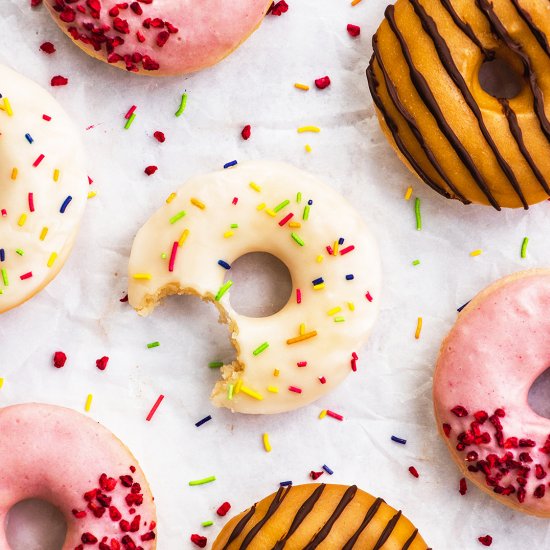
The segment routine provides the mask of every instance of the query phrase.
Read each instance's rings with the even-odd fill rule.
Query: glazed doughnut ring
[[[133,245],[129,265],[129,303],[142,315],[148,315],[163,297],[173,294],[194,294],[215,304],[220,314],[220,321],[228,324],[237,356],[233,363],[222,368],[223,380],[217,383],[212,395],[214,404],[245,413],[278,413],[306,405],[335,387],[356,367],[358,349],[366,340],[377,315],[380,283],[380,264],[376,244],[360,216],[340,195],[313,176],[286,164],[256,161],[240,164],[234,168],[192,178],[159,209],[138,232]],[[249,318],[234,311],[229,302],[231,280],[223,282],[232,262],[250,252],[267,252],[280,259],[290,271],[294,290],[289,301],[277,314],[261,318]]]
[[[528,404],[528,393],[536,378],[547,369],[550,352],[548,309],[550,305],[550,270],[533,270],[514,274],[497,281],[477,295],[459,315],[454,326],[442,344],[434,376],[434,406],[439,429],[463,475],[504,504],[523,512],[550,518],[550,494],[547,490],[550,452],[550,420],[535,413]]]
[[[0,549],[10,549],[3,530],[9,510],[20,501],[35,498],[48,501],[59,508],[67,523],[67,533],[62,550],[81,550],[99,545],[100,550],[123,550],[140,546],[145,550],[154,550],[156,546],[156,513],[152,495],[145,477],[133,455],[112,433],[84,415],[62,407],[33,403],[0,408],[0,527]]]
[[[82,148],[77,130],[57,101],[38,85],[8,68],[0,64],[0,314],[26,301],[45,287],[59,272],[72,249],[85,205],[88,185]]]
[[[402,160],[424,182],[445,197],[492,206],[499,210],[503,207],[524,207],[547,199],[550,192],[550,128],[547,103],[550,96],[550,11],[547,3],[539,0],[398,0],[396,4],[387,8],[384,20],[373,39],[374,54],[366,73],[381,125],[388,139]],[[495,85],[494,77],[502,73],[505,86]],[[493,72],[493,84],[487,85],[487,75]]]
[[[379,550],[426,550],[427,546],[418,532],[407,518],[387,504],[380,498],[376,498],[354,486],[308,484],[296,486],[281,487],[276,493],[264,499],[228,522],[214,543],[213,550],[283,550],[311,550],[315,548]]]
[[[62,30],[84,51],[93,57],[128,71],[152,75],[175,75],[193,72],[213,65],[228,55],[247,39],[261,23],[270,5],[271,0],[239,0],[228,3],[218,0],[144,0],[121,2],[114,0],[89,0],[76,4],[63,0],[44,0],[49,12]]]

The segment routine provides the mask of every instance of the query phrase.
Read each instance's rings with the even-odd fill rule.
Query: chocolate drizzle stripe
[[[418,529],[415,529],[412,534],[409,538],[405,543],[402,548],[402,550],[408,550],[411,545],[416,538],[416,537],[418,533]]]
[[[279,550],[283,549],[286,543],[299,527],[312,510],[322,494],[326,486],[325,484],[320,484],[302,505],[297,512],[288,531],[281,540],[276,543],[272,550]]]
[[[378,45],[378,37],[374,34],[372,43],[375,57],[383,76],[387,91],[395,107],[405,120],[433,167],[447,185],[457,197],[460,200],[465,204],[469,204],[469,202],[452,183],[437,160],[433,152],[426,143],[422,134],[413,116],[409,113],[400,99],[395,86],[391,80],[382,59]]]
[[[265,524],[275,513],[286,496],[292,488],[292,485],[287,487],[280,487],[273,499],[265,515],[248,533],[240,546],[240,550],[245,550]]]
[[[439,32],[436,24],[432,17],[428,14],[418,0],[409,0],[416,14],[420,20],[423,28],[432,41],[438,56],[445,70],[460,91],[466,103],[476,118],[482,134],[493,153],[500,167],[510,182],[513,188],[525,209],[528,209],[528,204],[522,192],[520,184],[508,162],[503,157],[486,126],[480,109],[475,99],[471,93],[462,75],[458,69],[455,63],[448,45]]]
[[[545,51],[546,55],[550,57],[550,46],[548,42],[547,38],[544,32],[536,26],[531,16],[528,11],[521,7],[519,0],[511,0],[512,3],[518,14],[524,21],[527,25],[541,47]]]
[[[246,526],[254,514],[256,510],[256,503],[251,508],[241,519],[237,524],[228,539],[222,550],[227,550],[232,542],[239,536]]]
[[[550,194],[550,189],[546,180],[531,156],[525,144],[522,131],[515,112],[511,108],[508,101],[505,99],[498,99],[501,105],[508,122],[509,128],[516,142],[521,153],[529,165],[534,174],[544,190],[548,194]]]
[[[534,109],[539,121],[540,126],[548,141],[550,141],[550,123],[547,118],[544,109],[544,99],[543,94],[537,83],[537,79],[529,57],[523,50],[520,44],[516,43],[511,37],[495,12],[492,5],[486,0],[476,0],[477,5],[490,24],[493,31],[506,45],[507,47],[519,56],[523,63],[525,74],[528,78],[529,83],[534,99]]]
[[[373,65],[373,58],[366,72],[369,88],[375,104],[382,115],[387,126],[394,140],[395,144],[417,174],[425,183],[435,191],[449,200],[452,196],[448,193],[429,177],[418,163],[414,157],[409,151],[398,133],[398,129],[397,125],[386,109],[377,91],[378,83],[374,74]]]
[[[325,524],[309,543],[305,546],[303,550],[313,550],[328,536],[332,528],[344,510],[353,499],[357,491],[357,487],[354,485],[347,488],[340,501],[332,514]]]
[[[376,514],[379,509],[381,505],[384,501],[380,498],[376,498],[371,506],[368,510],[361,524],[355,533],[351,537],[344,546],[341,550],[350,550],[354,548],[354,546],[362,533]]]
[[[446,120],[442,112],[440,107],[423,75],[417,70],[412,60],[411,54],[407,44],[402,34],[397,25],[395,18],[395,9],[393,5],[389,5],[385,12],[385,16],[389,24],[391,29],[399,42],[403,54],[409,69],[411,79],[420,97],[434,118],[442,134],[446,137],[458,156],[472,176],[474,180],[491,205],[498,210],[502,209],[494,197],[470,155],[450,126]]]
[[[392,518],[388,523],[384,529],[375,545],[372,550],[380,550],[390,536],[401,517],[402,512],[398,511]]]

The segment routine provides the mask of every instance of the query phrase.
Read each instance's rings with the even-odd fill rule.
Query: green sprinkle
[[[416,228],[419,232],[422,228],[422,221],[420,207],[420,198],[416,197],[418,198],[415,198],[415,208],[416,224]]]
[[[136,114],[134,113],[132,113],[125,124],[124,129],[128,130],[132,124],[135,118],[136,118]]]
[[[253,351],[253,355],[256,356],[257,356],[264,351],[269,347],[269,343],[268,342],[264,342],[257,348]]]
[[[298,244],[303,247],[305,243],[304,242],[295,232],[292,232],[291,235],[292,239]]]
[[[186,212],[184,211],[180,211],[180,212],[176,214],[171,218],[170,219],[170,224],[174,224],[175,223],[181,219],[186,215]]]
[[[303,220],[306,221],[308,220],[310,211],[310,205],[308,204],[304,207],[303,216]]]
[[[290,203],[290,200],[286,199],[288,200],[285,200],[273,208],[273,210],[276,214],[277,213],[284,208]]]
[[[216,476],[210,476],[202,479],[196,480],[194,480],[189,482],[189,486],[196,486],[205,484],[210,483],[216,480]]]
[[[204,521],[201,523],[202,527],[208,527],[214,525],[213,521],[209,520],[208,521]]]
[[[334,317],[334,322],[340,323],[341,322],[345,322],[345,318],[341,316],[336,316],[338,317]]]
[[[230,228],[235,229],[236,229],[240,226],[236,223],[234,223],[230,225]]]
[[[16,249],[16,253],[21,256],[25,255],[24,254],[24,251],[21,249]]]
[[[526,256],[526,251],[529,240],[529,238],[528,237],[524,237],[521,248],[521,258],[525,258]]]
[[[5,268],[2,268],[1,272],[4,285],[9,287],[9,283],[7,271]]]
[[[212,369],[216,368],[220,368],[225,364],[221,361],[213,361],[208,364],[209,368],[213,368]]]
[[[221,286],[218,292],[215,297],[215,301],[219,301],[232,285],[234,283],[230,280],[229,280]]]
[[[420,264],[420,260],[417,259],[413,261],[412,264],[414,266],[418,265]]]
[[[228,400],[232,400],[233,398],[234,385],[232,384],[228,384],[227,389],[227,398]]]
[[[298,192],[296,197],[296,201],[297,203],[301,203],[302,197],[302,193],[300,192]]]
[[[185,110],[187,102],[187,94],[183,92],[181,99],[180,105],[178,109],[175,114],[176,118],[182,115]]]
[[[154,348],[160,346],[160,342],[156,341],[147,344],[147,348],[152,349],[150,348]]]

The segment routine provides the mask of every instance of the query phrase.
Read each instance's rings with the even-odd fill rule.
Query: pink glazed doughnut
[[[434,398],[435,414],[440,432],[463,475],[483,490],[507,506],[526,513],[550,518],[550,420],[535,413],[528,404],[528,392],[533,383],[549,366],[550,352],[550,270],[532,270],[511,275],[494,283],[475,297],[459,315],[454,326],[442,344],[434,376]]]
[[[156,513],[152,495],[145,477],[136,460],[124,444],[105,428],[82,414],[62,407],[33,403],[0,408],[0,532],[0,549],[6,550],[10,548],[3,528],[10,509],[20,501],[33,498],[49,501],[64,514],[67,524],[67,534],[62,550],[80,550],[91,548],[102,550],[154,550],[156,546]]]
[[[197,71],[215,64],[227,56],[248,38],[261,23],[270,5],[272,0],[234,0],[230,3],[219,0],[84,0],[77,2],[73,0],[43,0],[58,26],[82,49],[91,56],[132,72],[154,75],[178,75]]]

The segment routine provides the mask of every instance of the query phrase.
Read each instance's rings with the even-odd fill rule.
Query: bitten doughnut
[[[128,550],[133,549],[154,550],[156,546],[156,513],[152,495],[145,477],[136,460],[124,444],[105,428],[82,414],[62,407],[33,403],[0,408],[0,543],[0,549],[10,549],[4,529],[8,512],[17,502],[34,498],[45,500],[59,508],[67,523],[67,534],[62,550],[81,550],[92,547],[101,550]]]
[[[237,356],[234,362],[222,368],[223,380],[217,383],[212,395],[214,404],[245,413],[276,413],[304,406],[331,390],[356,368],[359,348],[366,340],[377,315],[380,283],[380,263],[376,244],[360,215],[341,196],[315,177],[284,163],[255,161],[191,179],[154,214],[139,231],[134,242],[129,263],[129,303],[142,315],[148,315],[163,297],[173,294],[194,294],[215,304],[220,314],[220,321],[228,324]],[[268,317],[250,318],[235,312],[229,301],[232,262],[245,254],[258,251],[270,253],[285,263],[290,272],[293,288],[290,300],[280,311]]]
[[[55,277],[65,262],[73,246],[86,201],[88,183],[79,133],[57,101],[37,84],[0,64],[0,314],[14,307],[35,295]]]
[[[44,0],[49,12],[62,30],[84,51],[93,57],[128,71],[150,75],[177,75],[197,71],[215,64],[227,56],[249,37],[261,23],[270,5],[272,0],[237,0],[228,4],[220,0],[145,0],[122,2],[114,0],[89,0],[76,4],[67,0]]]
[[[549,466],[550,456],[550,420],[535,413],[528,404],[528,393],[536,378],[548,368],[550,319],[548,313],[550,306],[550,270],[532,270],[511,275],[496,282],[476,296],[463,310],[442,345],[434,376],[434,405],[439,430],[462,474],[483,490],[504,504],[523,512],[550,518]]]
[[[354,486],[315,484],[282,487],[276,492],[229,521],[213,544],[213,550],[283,550],[311,550],[315,548],[350,550],[354,548],[364,550],[426,550],[427,546],[417,530],[407,518],[387,504],[380,498],[376,498]]]
[[[399,0],[385,10],[385,18],[373,39],[374,53],[367,71],[369,86],[383,131],[401,159],[422,180],[441,195],[468,203],[491,205],[498,210],[504,207],[524,207],[547,199],[550,193],[550,127],[548,101],[550,94],[550,11],[545,0]],[[488,87],[486,76],[492,73],[492,84]]]

